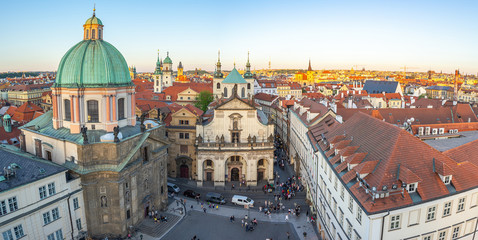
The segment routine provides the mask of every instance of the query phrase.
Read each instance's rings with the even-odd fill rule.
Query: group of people
[[[244,219],[241,220],[241,226],[244,227],[246,232],[252,231],[254,230],[254,226],[257,226],[258,223],[255,217],[252,221],[248,221],[248,215],[245,215]],[[231,221],[232,223],[235,219],[234,216],[231,216]]]
[[[160,214],[159,215],[157,210],[155,211],[150,211],[148,214],[150,219],[153,219],[155,223],[166,222],[167,222],[167,217]]]

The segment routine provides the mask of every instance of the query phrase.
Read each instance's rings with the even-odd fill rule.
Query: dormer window
[[[409,193],[416,192],[417,187],[417,183],[412,183],[407,185],[407,190]]]
[[[451,175],[447,175],[449,176],[445,176],[443,179],[443,181],[446,185],[450,184],[452,176]]]

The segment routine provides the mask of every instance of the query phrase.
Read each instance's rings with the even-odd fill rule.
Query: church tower
[[[307,81],[308,85],[313,85],[315,81],[314,82],[315,76],[315,74],[313,70],[312,69],[311,65],[311,61],[309,58],[309,63],[307,73],[306,72],[307,76]]]
[[[161,70],[162,66],[161,61],[159,55],[159,49],[158,51],[158,55],[155,70],[153,74],[154,88],[154,92],[156,93],[160,93],[162,90],[162,72]]]
[[[163,89],[162,90],[173,85],[174,79],[174,77],[172,67],[172,61],[169,56],[169,52],[167,52],[167,56],[164,60],[163,62],[162,77],[162,85]]]
[[[249,51],[248,53],[248,57],[246,65],[246,71],[244,74],[244,79],[245,79],[247,83],[246,92],[246,96],[251,96],[254,94],[254,90],[253,88],[254,84],[254,80],[253,75],[251,71],[251,65],[249,59]]]
[[[183,67],[181,62],[179,62],[177,74],[178,78],[180,76],[183,76]]]
[[[219,97],[219,99],[222,95],[222,88],[221,83],[223,80],[223,74],[221,71],[220,52],[219,50],[218,52],[218,61],[216,64],[216,71],[214,72],[213,83],[213,93],[214,97]]]

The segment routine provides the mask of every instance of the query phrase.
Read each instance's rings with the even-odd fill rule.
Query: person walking
[[[241,222],[241,226],[244,227],[244,219],[242,219]]]
[[[288,232],[286,232],[287,239],[290,239],[290,233]]]
[[[206,208],[203,208],[203,211],[206,215],[206,210],[207,212]]]
[[[285,221],[289,221],[289,215],[285,215]]]

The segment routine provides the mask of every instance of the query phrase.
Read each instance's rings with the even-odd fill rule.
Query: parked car
[[[221,204],[226,204],[226,202],[225,198],[221,194],[212,192],[208,192],[206,196],[206,201]]]
[[[186,190],[183,194],[184,196],[192,198],[200,198],[200,194],[192,190]]]
[[[249,207],[253,207],[254,201],[246,196],[234,195],[231,202],[236,205],[248,205]]]
[[[169,183],[168,181],[167,185],[168,189],[168,193],[169,192],[179,193],[180,192],[180,188],[176,185],[172,183]]]

